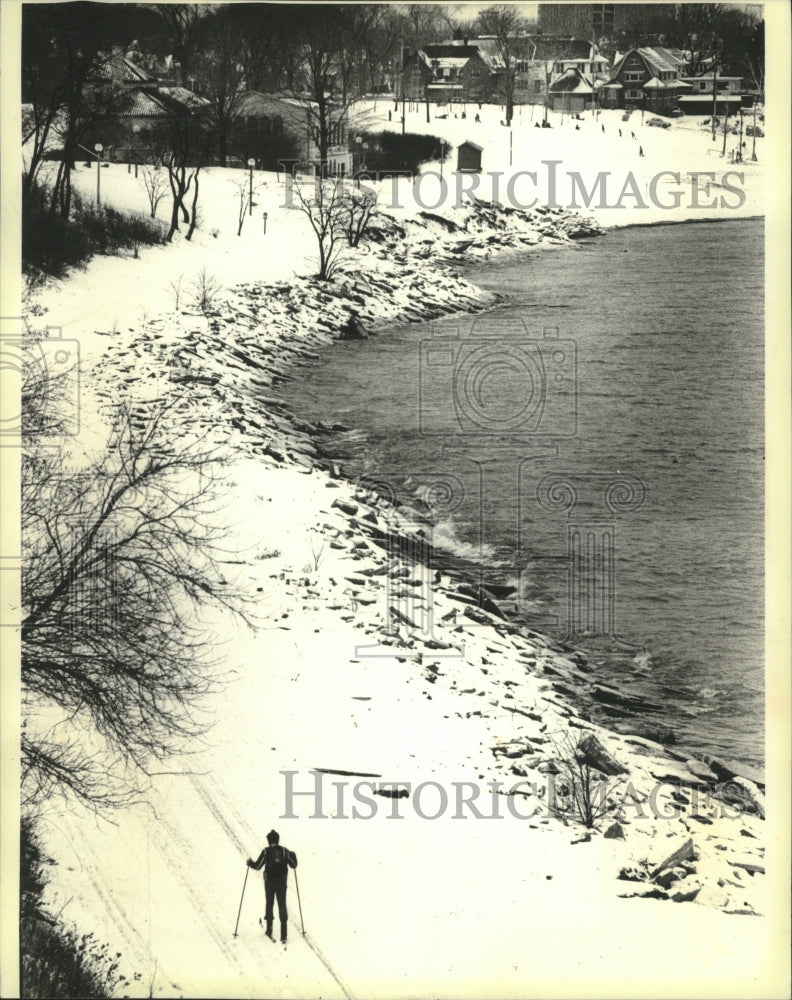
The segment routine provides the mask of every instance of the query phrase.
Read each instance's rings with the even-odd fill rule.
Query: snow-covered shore
[[[266,204],[281,229],[213,238],[208,220],[197,243],[143,252],[139,261],[101,260],[38,297],[48,322],[75,321],[63,333],[79,336],[87,369],[82,414],[88,448],[115,401],[172,401],[175,438],[185,429],[216,440],[230,455],[224,516],[232,556],[223,571],[256,600],[258,628],[249,632],[220,614],[214,624],[228,677],[224,692],[205,708],[213,723],[205,744],[154,777],[145,802],[113,817],[117,827],[52,802],[44,818],[45,843],[56,859],[51,903],[119,951],[134,995],[229,996],[659,996],[672,990],[695,996],[758,996],[771,965],[762,791],[748,782],[740,808],[728,764],[704,761],[640,736],[640,705],[596,680],[596,664],[481,607],[462,578],[426,573],[416,559],[416,518],[344,478],[323,450],[323,428],[297,424],[270,390],[293,366],[336,338],[353,310],[367,327],[492,306],[495,300],[440,265],[461,257],[560,244],[596,230],[562,209],[524,214],[477,207],[398,214],[329,286],[297,275],[308,247],[298,213],[277,213],[277,185],[260,186],[256,216]],[[231,937],[248,856],[257,852],[272,825],[300,856],[299,883],[307,938],[302,938],[294,885],[290,892],[292,948],[283,956],[262,937],[262,886],[248,879],[237,939]],[[607,774],[613,800],[590,837],[568,809],[564,775],[552,773],[570,737]],[[202,314],[189,304],[188,281],[200,266],[210,266],[219,286],[212,307]],[[380,795],[354,819],[354,783],[410,783],[407,797]],[[429,600],[434,614],[431,631],[389,615],[391,605],[423,614]],[[596,722],[598,704],[624,713],[619,734]],[[111,168],[121,203],[133,180],[123,168]],[[185,297],[176,309],[173,284],[185,273]],[[325,771],[321,808],[315,794],[318,770]],[[287,802],[288,783],[306,795]]]
[[[715,796],[731,778],[725,765],[694,762],[682,751],[597,725],[583,700],[628,708],[621,693],[596,683],[596,665],[477,606],[462,580],[443,577],[432,585],[432,632],[389,620],[388,607],[412,594],[416,611],[427,595],[425,575],[399,539],[416,533],[410,517],[341,477],[321,452],[323,429],[297,425],[267,391],[300,358],[335,339],[351,309],[369,326],[492,305],[492,298],[436,264],[465,243],[465,252],[564,241],[573,217],[563,212],[500,215],[469,207],[453,215],[453,228],[429,217],[409,224],[399,255],[387,236],[329,286],[294,277],[223,287],[207,314],[172,307],[84,339],[90,364],[82,409],[85,427],[99,428],[108,403],[177,398],[175,410],[191,431],[213,436],[232,454],[225,516],[233,558],[223,570],[257,600],[258,630],[247,632],[222,617],[215,624],[229,679],[223,695],[205,709],[214,720],[206,745],[154,778],[145,803],[116,816],[116,828],[53,803],[45,816],[46,843],[59,862],[52,882],[53,904],[117,948],[141,995],[286,996],[593,995],[591,984],[611,983],[611,994],[658,995],[670,985],[697,995],[742,995],[769,968],[771,943],[760,915],[767,912],[761,789],[748,785],[742,809]],[[257,924],[263,905],[260,885],[249,882],[237,940],[231,936],[247,858],[273,824],[300,857],[300,890],[308,938],[301,940],[294,888],[290,896],[293,948],[275,955]],[[611,774],[613,801],[590,838],[571,813],[553,815],[553,786],[563,806],[564,775],[550,775],[569,736]],[[378,797],[371,819],[353,818],[353,787],[363,774],[376,784],[410,783],[406,798]],[[321,809],[314,795],[286,801],[288,780],[299,793],[315,790],[315,769],[326,770]],[[166,251],[150,251],[132,265],[151,282]],[[99,261],[84,273],[95,278],[118,261]],[[476,793],[481,819],[464,801]]]

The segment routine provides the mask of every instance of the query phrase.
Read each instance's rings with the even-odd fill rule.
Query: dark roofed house
[[[101,57],[88,80],[88,88],[104,95],[107,100],[107,114],[103,123],[97,126],[86,139],[85,145],[89,151],[98,139],[105,147],[104,158],[114,162],[140,162],[151,158],[155,146],[170,122],[175,118],[199,115],[209,107],[209,101],[184,87],[160,81],[119,51]]]
[[[464,42],[427,45],[406,58],[402,70],[402,84],[404,97],[413,101],[429,99],[436,103],[446,103],[452,101],[483,101],[489,99],[492,89],[492,70],[476,45],[468,44]]]
[[[668,114],[677,109],[679,97],[690,89],[689,84],[679,78],[685,66],[684,57],[675,51],[659,47],[642,47],[630,50],[616,61],[609,82],[601,89],[603,106],[630,109],[641,108],[649,112]]]

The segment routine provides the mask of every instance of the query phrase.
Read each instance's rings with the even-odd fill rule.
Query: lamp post
[[[139,124],[135,124],[132,130],[134,135],[135,157],[135,177],[137,180],[140,155],[139,146],[139,134],[141,129]]]
[[[96,199],[97,207],[101,206],[100,196],[101,161],[103,146],[101,143],[96,143],[94,149],[97,155],[97,188]]]
[[[353,163],[353,174],[356,173],[362,158],[361,149],[362,144],[363,140],[361,135],[355,135],[355,141],[357,149],[357,159],[356,163]]]
[[[263,234],[266,235],[267,227],[267,222],[268,214],[265,210],[263,213]]]
[[[441,140],[440,147],[441,156],[440,157],[440,177],[442,182],[443,176],[444,160],[446,144],[444,140]]]
[[[255,165],[255,159],[251,157],[246,161],[249,168],[249,214],[252,218],[253,200],[253,169]]]

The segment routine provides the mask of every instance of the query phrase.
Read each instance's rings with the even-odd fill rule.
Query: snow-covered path
[[[624,820],[627,840],[581,839],[581,830],[542,813],[523,819],[511,814],[535,802],[499,795],[500,818],[473,820],[470,809],[455,809],[453,782],[517,781],[517,764],[537,776],[536,764],[497,758],[493,751],[509,739],[536,743],[535,759],[552,754],[552,733],[587,724],[563,705],[549,679],[575,670],[569,660],[485,627],[465,634],[466,655],[449,665],[431,647],[407,642],[388,657],[367,657],[360,647],[381,639],[386,610],[375,584],[384,561],[356,524],[331,504],[355,491],[348,485],[296,459],[277,463],[262,455],[234,460],[228,492],[229,547],[239,551],[238,579],[259,604],[258,631],[221,616],[215,622],[226,675],[225,689],[205,706],[213,727],[189,755],[163,764],[143,802],[110,817],[116,825],[53,802],[41,830],[58,863],[50,894],[53,907],[121,952],[131,996],[248,997],[454,997],[761,996],[775,940],[763,915],[769,892],[763,876],[731,871],[734,859],[762,860],[764,825],[755,815],[727,821],[677,812],[659,820]],[[281,207],[282,190],[271,176],[261,183],[254,221],[236,238],[232,199],[236,171],[207,171],[204,226],[193,243],[142,251],[140,260],[100,259],[41,296],[48,320],[79,340],[89,367],[110,348],[120,355],[149,319],[175,313],[175,284],[186,289],[204,266],[226,288],[238,282],[287,280],[314,269],[304,218]],[[646,858],[658,864],[692,835],[710,884],[729,876],[727,905],[619,896],[647,885],[615,879],[621,867]],[[290,946],[285,953],[265,939],[258,921],[265,904],[260,874],[248,876],[236,939],[233,935],[249,855],[256,856],[273,825],[300,860],[297,874],[308,939],[302,940],[296,885],[289,878]],[[550,131],[525,128],[514,144],[519,156],[567,156],[571,170],[597,157],[598,169],[623,164],[623,148],[561,124]],[[287,809],[285,772],[292,772],[295,791],[311,792],[317,768],[413,785],[409,799],[376,798],[376,815],[352,819],[353,792],[338,774],[323,778],[322,818],[313,816],[313,797],[295,797],[293,817]],[[680,141],[652,129],[641,170],[658,169],[676,154],[680,169],[697,170],[708,160],[698,132]],[[121,165],[103,175],[104,189],[119,207],[143,208],[142,188]],[[129,354],[123,383],[104,372],[111,393],[161,390],[144,372],[152,357]],[[610,747],[648,784],[653,752],[613,735]],[[415,786],[436,781],[452,798],[434,821],[418,813]],[[188,317],[152,337],[184,336],[192,350],[208,332],[204,316]],[[245,381],[229,364],[217,398],[206,397],[210,422]],[[486,108],[493,171],[507,164],[506,135]],[[472,126],[450,118],[431,126],[456,142]],[[261,326],[253,330],[265,346],[275,324],[263,301]],[[420,802],[426,815],[438,810],[438,786],[427,786]],[[98,428],[93,396],[85,392],[84,425]],[[222,308],[229,344],[244,332]],[[311,538],[324,538],[321,565],[312,567]],[[195,364],[209,371],[213,340]],[[268,236],[257,227],[263,210],[269,211]],[[506,698],[533,711],[518,718]],[[85,169],[77,183],[89,190],[93,176]],[[246,417],[261,419],[250,398]],[[214,371],[230,360],[214,356]],[[761,198],[757,167],[753,194]],[[662,213],[640,221],[669,221]]]

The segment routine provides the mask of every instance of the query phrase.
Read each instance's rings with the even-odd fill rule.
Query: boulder
[[[722,909],[730,904],[730,897],[720,888],[707,884],[705,884],[696,895],[695,900],[696,903],[714,908]]]
[[[583,761],[606,775],[618,775],[628,773],[628,769],[622,765],[607,751],[593,733],[584,737],[579,741],[577,749]]]
[[[703,763],[695,758],[691,758],[684,763],[687,769],[695,776],[709,783],[715,784],[718,779],[716,774],[708,767]]]
[[[619,839],[624,840],[626,839],[624,831],[620,823],[614,822],[604,833],[604,839]]]
[[[663,889],[669,889],[672,884],[685,878],[688,874],[687,869],[680,867],[666,868],[658,874],[653,880],[656,884],[660,885]]]
[[[744,791],[758,814],[763,820],[766,816],[765,801],[764,795],[755,782],[741,776],[737,776],[732,779],[732,784],[736,785]]]
[[[655,867],[650,876],[653,880],[662,872],[667,869],[671,869],[677,866],[683,861],[694,860],[695,856],[694,844],[692,838],[688,838],[681,846],[670,855],[659,865]]]
[[[358,506],[350,501],[346,501],[340,498],[337,498],[332,502],[331,507],[336,508],[349,515],[352,516],[356,515],[358,511]]]
[[[683,888],[670,895],[673,902],[690,902],[695,900],[701,890],[701,886],[695,885],[688,888]]]
[[[620,880],[636,882],[644,882],[647,878],[647,874],[641,867],[623,867],[619,872],[617,878]]]
[[[670,761],[650,764],[650,774],[660,781],[675,784],[687,785],[699,788],[708,788],[710,783],[692,774],[688,769],[676,765]]]

